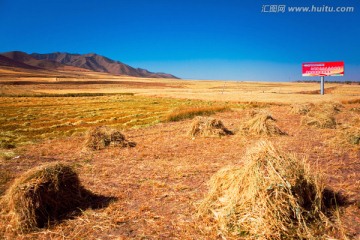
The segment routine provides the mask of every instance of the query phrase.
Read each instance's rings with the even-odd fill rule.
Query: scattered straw
[[[227,129],[220,120],[214,119],[216,118],[206,117],[202,117],[198,116],[193,120],[190,131],[189,130],[189,135],[193,137],[198,136],[203,136],[208,137],[215,136],[219,137],[232,134],[232,132]]]
[[[243,160],[244,166],[233,166],[220,169],[211,179],[209,192],[198,208],[199,215],[213,222],[223,237],[230,236],[243,237],[247,239],[313,239],[325,228],[324,223],[328,220],[321,211],[322,207],[322,195],[323,187],[318,177],[310,174],[308,166],[303,161],[299,161],[295,156],[279,152],[268,142],[260,142],[256,147],[248,152]]]
[[[275,123],[276,119],[272,117],[270,113],[264,112],[260,111],[262,112],[257,112],[252,114],[252,118],[248,121],[243,124],[242,124],[241,128],[242,132],[249,134],[260,135],[266,135],[270,136],[277,135],[286,135],[286,133],[279,128]]]
[[[136,143],[127,141],[122,133],[114,129],[110,128],[106,126],[100,126],[93,128],[88,132],[85,143],[85,146],[90,149],[95,150],[100,150],[110,146],[128,147],[132,147],[136,146]]]
[[[70,166],[59,163],[54,163],[32,169],[25,173],[17,179],[8,190],[4,196],[1,203],[3,210],[9,219],[9,226],[13,227],[13,231],[28,232],[40,228],[49,226],[51,222],[60,220],[80,206],[84,206],[84,204],[91,195],[91,193],[83,188],[80,184],[78,176]]]

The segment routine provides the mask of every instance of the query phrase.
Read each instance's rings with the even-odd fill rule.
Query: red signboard
[[[343,61],[340,61],[336,62],[315,62],[303,63],[302,66],[302,76],[310,77],[317,76],[344,76],[344,63]]]

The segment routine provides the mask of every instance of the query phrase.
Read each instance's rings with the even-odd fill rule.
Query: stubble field
[[[31,79],[24,77],[2,79],[0,83],[0,138],[1,142],[0,157],[0,197],[4,196],[14,180],[26,171],[36,166],[52,162],[63,162],[73,166],[86,189],[110,199],[97,208],[87,208],[46,228],[23,234],[14,231],[13,226],[2,219],[0,226],[0,238],[10,239],[217,239],[223,236],[208,220],[196,217],[197,207],[208,191],[208,180],[220,169],[229,165],[242,165],[244,154],[260,140],[268,140],[284,152],[293,153],[300,158],[307,158],[313,172],[321,172],[325,179],[325,185],[335,192],[346,196],[346,204],[338,207],[337,214],[331,218],[340,228],[327,230],[326,237],[356,239],[360,237],[359,201],[360,187],[360,149],[359,145],[360,111],[360,85],[327,84],[326,96],[317,95],[318,83],[265,83],[193,81],[119,78],[106,76],[106,80],[98,78],[87,80],[77,79]],[[87,129],[96,126],[107,126],[118,130],[137,145],[131,148],[112,147],[94,152],[84,148]],[[193,112],[200,114],[211,114],[235,134],[221,137],[191,137],[188,133],[191,127]],[[266,111],[275,119],[277,125],[286,135],[267,136],[254,134],[243,134],[241,125],[250,119],[254,111]],[[313,107],[325,108],[325,104],[333,106],[335,110],[330,114],[334,121],[330,127],[319,127],[306,123],[307,115],[294,111],[295,107],[309,103]],[[170,114],[183,114],[185,119],[178,121],[169,121]],[[227,238],[247,238],[242,235]]]

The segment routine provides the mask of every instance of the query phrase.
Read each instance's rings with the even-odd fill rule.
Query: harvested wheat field
[[[0,198],[1,204],[0,239],[222,239],[360,239],[360,147],[359,142],[360,92],[357,86],[334,84],[332,92],[323,96],[300,92],[304,85],[306,90],[315,90],[318,85],[291,83],[256,83],[229,83],[224,91],[221,83],[173,80],[156,80],[138,79],[139,85],[131,84],[131,79],[122,79],[111,93],[109,84],[46,84],[12,85],[8,83],[2,85],[0,125]],[[45,175],[47,166],[62,166],[53,174]],[[264,95],[250,95],[249,88],[264,90]],[[190,129],[206,130],[195,137],[189,136]],[[31,215],[34,203],[43,215]],[[59,199],[67,203],[76,202],[71,205],[56,204]],[[239,97],[242,87],[249,93]],[[222,90],[225,98],[215,99]],[[31,202],[30,192],[35,200]],[[21,206],[22,212],[15,205]],[[281,93],[273,93],[280,89]]]

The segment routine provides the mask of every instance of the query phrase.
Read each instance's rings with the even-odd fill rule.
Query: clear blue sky
[[[345,60],[345,77],[334,77],[328,80],[360,80],[360,0],[354,0],[244,0],[130,0],[0,0],[0,52],[19,50],[30,53],[34,52],[43,53],[55,52],[86,53],[94,52],[136,67],[141,67],[153,71],[168,72],[183,78],[196,79],[207,79],[283,81],[298,79],[309,79],[301,77],[301,62]],[[293,6],[349,6],[355,9],[353,13],[292,13],[287,10],[283,13],[261,12],[263,5],[286,5],[286,8]]]

